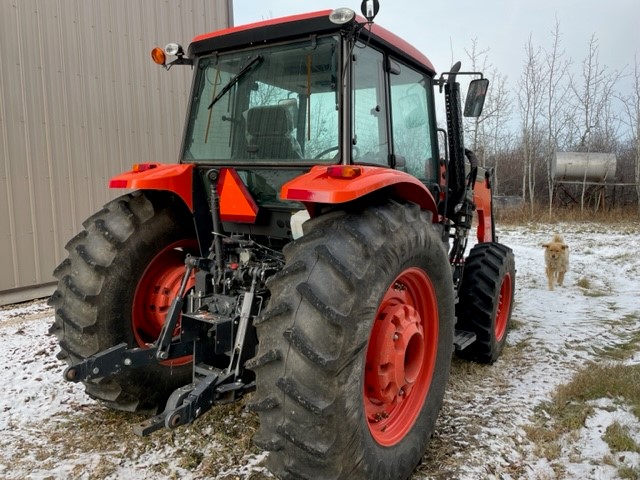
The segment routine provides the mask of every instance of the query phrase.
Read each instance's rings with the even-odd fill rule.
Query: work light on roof
[[[165,46],[165,52],[167,55],[176,56],[180,56],[184,55],[184,51],[181,45],[180,45],[176,43],[170,43]]]
[[[337,8],[331,12],[329,18],[331,22],[338,25],[342,25],[347,23],[351,21],[355,18],[355,12],[348,8]]]
[[[168,70],[174,65],[193,65],[193,60],[185,56],[185,52],[183,48],[180,44],[172,42],[167,44],[164,48],[156,47],[152,50],[152,58],[154,62]],[[171,62],[167,64],[167,56],[173,56],[177,57]]]

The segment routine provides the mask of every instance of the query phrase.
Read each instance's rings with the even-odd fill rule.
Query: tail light
[[[350,179],[355,178],[361,175],[362,171],[360,167],[349,165],[334,165],[327,168],[327,175],[332,178],[345,179]]]

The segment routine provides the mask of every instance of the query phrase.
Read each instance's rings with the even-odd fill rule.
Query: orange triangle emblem
[[[255,223],[258,211],[258,206],[236,171],[229,168],[221,169],[217,187],[220,200],[220,217],[223,222]]]

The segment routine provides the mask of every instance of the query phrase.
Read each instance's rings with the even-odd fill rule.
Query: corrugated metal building
[[[64,244],[81,229],[81,222],[112,198],[122,193],[107,190],[108,178],[130,168],[131,164],[148,160],[174,162],[178,153],[192,71],[188,66],[166,72],[151,61],[150,52],[153,46],[162,46],[171,41],[178,41],[186,47],[195,35],[232,25],[232,0],[163,0],[0,0],[0,305],[48,295],[53,291],[53,269],[66,255]]]

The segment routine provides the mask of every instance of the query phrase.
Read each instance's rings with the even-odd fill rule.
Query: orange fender
[[[135,164],[131,171],[123,173],[112,178],[109,183],[109,188],[120,188],[141,189],[160,190],[171,191],[180,197],[193,213],[193,195],[192,190],[194,165],[190,164],[175,164],[145,163],[143,164]]]
[[[316,204],[340,204],[352,201],[384,188],[390,188],[398,197],[417,204],[424,210],[431,210],[434,214],[434,222],[438,221],[436,202],[431,193],[422,182],[410,175],[400,171],[382,167],[345,165],[334,165],[330,166],[315,166],[307,173],[293,179],[282,186],[281,191],[281,199],[303,202],[312,217],[314,216]]]
[[[476,208],[478,222],[477,229],[477,238],[478,242],[490,242],[494,241],[493,229],[492,206],[492,196],[490,178],[483,169],[479,169],[479,173],[474,186],[473,197]]]

